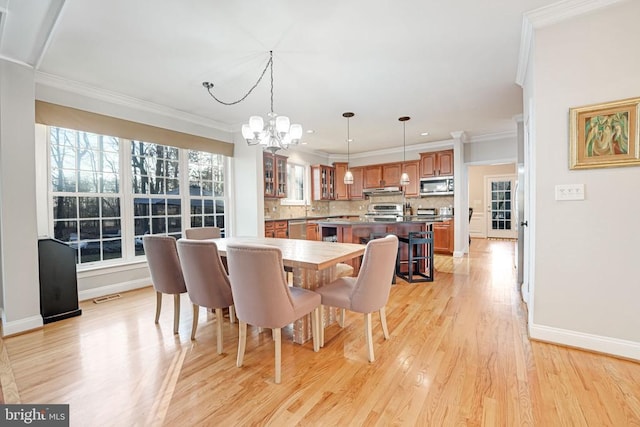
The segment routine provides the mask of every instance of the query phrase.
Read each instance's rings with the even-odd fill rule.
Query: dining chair
[[[371,313],[378,310],[385,340],[389,339],[389,335],[386,320],[385,306],[388,300],[391,286],[390,278],[394,273],[398,248],[398,238],[394,235],[389,235],[383,238],[371,240],[367,243],[361,267],[357,277],[341,277],[328,284],[315,290],[321,295],[322,306],[336,307],[364,314],[365,338],[369,361],[374,362]],[[324,346],[324,325],[320,325],[320,346]],[[345,324],[342,320],[341,327]]]
[[[185,237],[188,239],[192,239],[199,240],[206,239],[221,238],[221,231],[219,227],[197,227],[185,229]]]
[[[158,235],[145,235],[143,238],[143,245],[149,269],[153,286],[156,292],[156,308],[155,323],[158,323],[161,310],[162,300],[162,294],[174,294],[174,334],[178,333],[180,310],[180,294],[187,291],[177,251],[175,238],[170,236]]]
[[[180,239],[177,243],[177,248],[180,261],[188,294],[193,306],[193,318],[191,339],[194,340],[197,328],[200,306],[215,310],[217,326],[217,353],[222,355],[223,347],[223,316],[222,309],[229,307],[230,322],[234,324],[233,297],[228,277],[221,261],[217,246],[213,241],[201,240]]]
[[[234,298],[236,313],[239,323],[239,335],[237,361],[237,366],[242,367],[246,343],[246,328],[247,324],[259,327],[272,329],[275,346],[275,383],[281,383],[281,328],[308,314],[311,314],[313,343],[314,351],[319,351],[319,308],[321,301],[320,295],[310,290],[288,286],[283,266],[282,254],[279,248],[271,246],[254,244],[228,244],[226,250],[230,280]]]

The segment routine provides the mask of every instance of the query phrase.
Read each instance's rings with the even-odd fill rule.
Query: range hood
[[[389,187],[371,188],[365,189],[363,190],[363,194],[368,196],[375,195],[393,195],[402,194],[402,189],[401,191],[400,187],[395,186],[391,186]]]

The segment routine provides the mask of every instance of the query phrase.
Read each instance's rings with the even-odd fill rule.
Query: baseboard
[[[589,334],[568,330],[533,324],[529,326],[529,330],[530,338],[551,343],[588,350],[620,357],[640,361],[640,343],[636,342]]]
[[[454,251],[453,253],[453,257],[456,258],[460,258],[464,257],[465,253],[464,251]]]
[[[129,291],[146,287],[151,285],[151,278],[144,278],[140,279],[95,288],[84,290],[79,292],[78,295],[80,301],[90,300],[99,297],[116,293]]]
[[[5,337],[18,334],[43,327],[43,319],[41,315],[32,316],[14,321],[6,321],[4,310],[2,313],[2,336]]]

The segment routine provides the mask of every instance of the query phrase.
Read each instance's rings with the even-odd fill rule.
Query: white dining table
[[[209,239],[215,242],[221,256],[226,257],[226,251],[227,245],[236,243],[247,244],[260,244],[278,247],[282,253],[284,266],[292,268],[293,276],[293,286],[314,290],[329,283],[337,278],[336,265],[363,255],[365,250],[365,245],[357,244],[306,240],[274,238],[248,237],[227,237],[223,238]],[[293,341],[301,344],[311,338],[311,327],[310,316],[308,315],[293,323]],[[325,308],[322,315],[325,326],[336,321],[336,309]]]

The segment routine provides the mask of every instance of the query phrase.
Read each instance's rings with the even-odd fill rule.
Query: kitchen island
[[[411,232],[416,232],[433,231],[433,224],[441,222],[441,219],[422,219],[414,217],[407,217],[400,221],[384,221],[359,218],[357,219],[330,219],[313,221],[318,227],[318,240],[346,243],[365,243],[373,237],[378,237],[387,234],[393,234],[401,238],[407,238]],[[405,263],[408,258],[408,249],[406,245],[400,245],[399,252],[399,259],[401,263]],[[353,259],[350,263],[354,268],[356,276],[360,266],[360,259]],[[422,261],[421,269],[424,270],[426,267]]]

